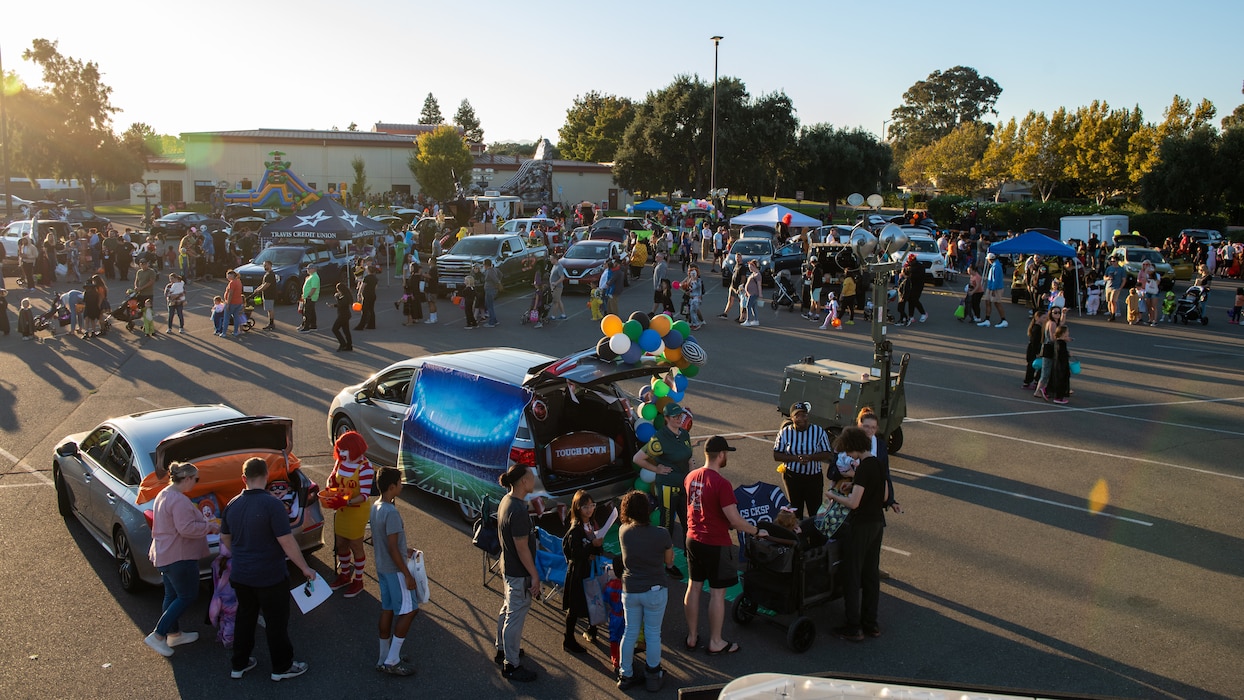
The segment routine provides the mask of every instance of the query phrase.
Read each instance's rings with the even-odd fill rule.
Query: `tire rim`
[[[118,563],[118,571],[123,588],[128,590],[134,586],[136,575],[135,565],[132,558],[132,553],[128,539],[123,531],[118,530],[114,538],[115,555]]]

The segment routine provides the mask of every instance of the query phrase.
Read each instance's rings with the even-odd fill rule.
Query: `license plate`
[[[448,282],[443,285],[448,289],[452,290],[457,288],[456,284],[452,282]]]
[[[254,291],[254,287],[252,286],[243,286],[243,289],[244,293],[249,293]]]
[[[575,285],[579,284],[579,280],[568,280],[569,284],[574,285]]]

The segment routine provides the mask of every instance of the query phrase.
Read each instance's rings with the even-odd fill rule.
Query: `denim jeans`
[[[199,568],[197,560],[182,560],[160,567],[165,593],[162,608],[162,614],[154,631],[161,636],[181,632],[178,620],[181,614],[197,600],[199,589]]]
[[[227,332],[230,324],[233,324],[234,329],[233,333],[236,337],[241,332],[239,316],[243,313],[244,304],[226,304],[224,328],[224,332]]]
[[[522,665],[519,657],[521,639],[524,622],[532,602],[532,598],[529,590],[531,583],[529,578],[505,576],[505,594],[503,606],[499,612],[497,622],[496,648],[504,652],[505,659],[512,667]]]
[[[757,311],[760,300],[760,295],[749,295],[746,307],[746,321],[750,323],[758,321],[757,316]]]
[[[495,302],[497,294],[497,290],[493,288],[485,288],[485,311],[486,309],[489,324],[496,324],[498,321],[495,306]]]
[[[645,654],[647,667],[656,669],[661,663],[661,631],[663,618],[668,600],[668,587],[658,587],[657,589],[636,593],[623,591],[622,595],[626,624],[620,652],[619,669],[622,675],[630,676],[632,672],[634,651],[640,631],[641,623],[645,636],[646,649]]]

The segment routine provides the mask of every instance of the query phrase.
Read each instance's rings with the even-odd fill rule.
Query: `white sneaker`
[[[991,325],[989,318],[984,320],[976,324],[977,326],[982,327],[990,327]]]
[[[166,636],[166,643],[170,648],[195,642],[200,637],[198,632],[191,631],[189,632],[183,632],[179,634],[170,634]]]
[[[997,328],[1004,328],[1008,327],[1008,323],[1005,319],[996,325]]]
[[[288,670],[282,673],[272,673],[270,676],[272,681],[278,681],[295,678],[305,673],[308,669],[308,665],[304,662],[294,661],[291,665]]]
[[[155,632],[151,632],[144,640],[147,645],[158,653],[165,657],[171,657],[175,652],[167,642],[158,638]]]
[[[257,659],[254,657],[249,657],[247,666],[240,670],[230,670],[230,677],[233,679],[240,679],[249,671],[256,667],[257,663]]]
[[[928,317],[927,314],[922,314],[920,318],[919,317],[919,322],[922,323],[926,322]]]

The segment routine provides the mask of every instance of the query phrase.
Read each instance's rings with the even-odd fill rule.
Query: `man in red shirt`
[[[725,608],[725,590],[737,582],[737,561],[733,547],[732,529],[757,537],[766,537],[768,533],[745,521],[739,513],[732,485],[720,472],[727,464],[728,452],[735,451],[722,436],[713,436],[705,445],[705,466],[690,472],[684,481],[687,506],[687,536],[686,549],[690,580],[684,599],[684,609],[689,631],[685,644],[689,651],[699,647],[698,626],[700,593],[704,582],[708,581],[710,589],[708,612],[710,637],[706,647],[709,655],[738,652],[739,645],[722,637]]]
[[[224,296],[226,306],[225,317],[225,334],[227,334],[228,326],[231,322],[234,327],[233,335],[236,340],[240,334],[243,309],[245,300],[243,295],[242,284],[236,271],[230,270],[227,274],[228,281]]]

